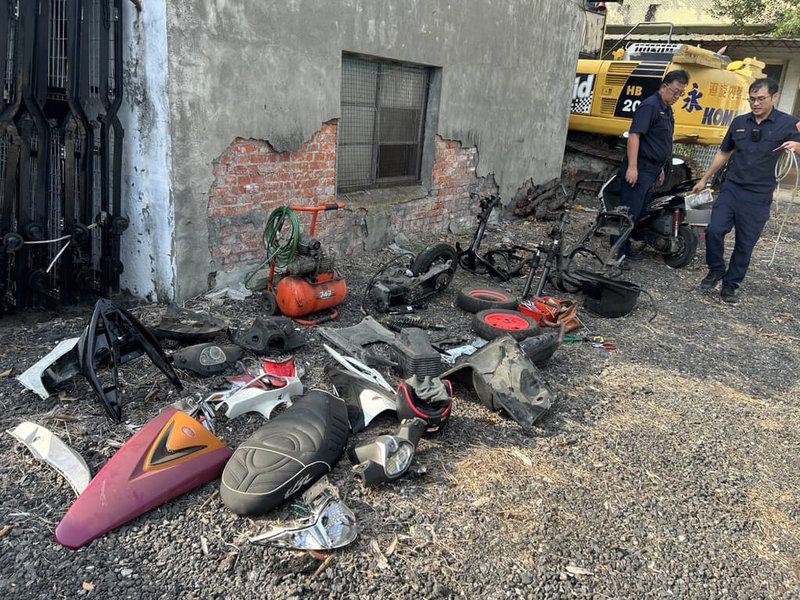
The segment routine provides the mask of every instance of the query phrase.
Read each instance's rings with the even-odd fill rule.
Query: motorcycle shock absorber
[[[679,230],[682,219],[681,215],[681,211],[679,209],[675,209],[673,213],[673,236],[677,238],[679,234]]]

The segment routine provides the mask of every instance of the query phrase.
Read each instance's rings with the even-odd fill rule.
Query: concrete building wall
[[[174,297],[174,279],[175,263],[173,250],[174,218],[172,200],[172,169],[169,121],[166,6],[157,2],[148,5],[147,11],[137,12],[132,2],[123,4],[125,28],[123,42],[123,102],[119,116],[126,133],[123,142],[123,209],[130,222],[130,227],[121,237],[121,254],[125,268],[120,280],[121,288],[137,296],[154,301],[168,301]]]
[[[437,133],[444,139],[475,149],[477,176],[493,175],[507,201],[527,178],[542,182],[559,174],[567,125],[571,85],[581,33],[582,3],[577,0],[396,0],[388,3],[363,0],[262,0],[258,1],[202,0],[167,4],[167,24],[172,180],[171,193],[175,216],[174,252],[177,297],[184,298],[205,290],[220,267],[209,251],[209,193],[215,180],[214,163],[219,162],[237,139],[267,143],[276,153],[296,151],[339,114],[342,51],[440,67],[442,78]],[[464,212],[468,211],[468,199],[464,193]]]

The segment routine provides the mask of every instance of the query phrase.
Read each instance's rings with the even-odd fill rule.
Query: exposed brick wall
[[[261,238],[268,215],[277,207],[289,205],[313,205],[336,200],[336,136],[337,124],[335,120],[325,124],[308,142],[295,152],[278,153],[267,142],[237,138],[213,166],[215,178],[209,193],[209,248],[219,270],[226,271],[251,268],[266,256]],[[364,214],[371,211],[387,211],[391,236],[401,232],[410,238],[446,229],[453,220],[471,229],[475,223],[476,208],[470,204],[469,191],[478,188],[497,192],[493,180],[487,181],[476,176],[478,152],[476,147],[463,148],[459,141],[445,140],[437,135],[432,187],[426,197],[412,201],[372,207],[367,205],[355,210],[321,213],[315,235],[324,245],[346,254],[363,251],[366,238],[364,234]],[[300,215],[303,230],[308,231],[309,215]]]
[[[263,260],[265,253],[262,236],[266,220],[275,208],[288,205],[314,205],[335,200],[336,150],[336,121],[324,124],[311,140],[294,152],[277,152],[265,141],[236,138],[226,152],[213,164],[214,180],[209,193],[208,215],[209,219],[209,249],[219,268],[227,271]],[[322,239],[336,234],[334,223],[343,219],[329,218],[331,212],[322,217],[326,221],[323,228],[321,221],[318,232]]]
[[[474,227],[474,218],[477,211],[470,201],[469,195],[470,191],[498,191],[493,181],[487,181],[476,174],[478,151],[476,147],[463,148],[460,141],[446,140],[437,135],[436,140],[436,150],[432,186],[426,198],[394,207],[392,215],[392,225],[393,233],[401,232],[410,237],[414,235],[446,230],[450,223],[454,221],[469,228]]]

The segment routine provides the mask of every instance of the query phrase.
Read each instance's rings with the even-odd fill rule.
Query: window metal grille
[[[337,175],[339,190],[346,192],[370,187],[419,182],[420,169],[424,136],[425,113],[429,86],[429,69],[421,67],[344,56],[342,60],[341,115],[338,132]]]

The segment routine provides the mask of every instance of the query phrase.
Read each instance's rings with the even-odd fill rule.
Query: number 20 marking
[[[624,99],[623,103],[622,112],[635,112],[641,103],[641,100]]]

